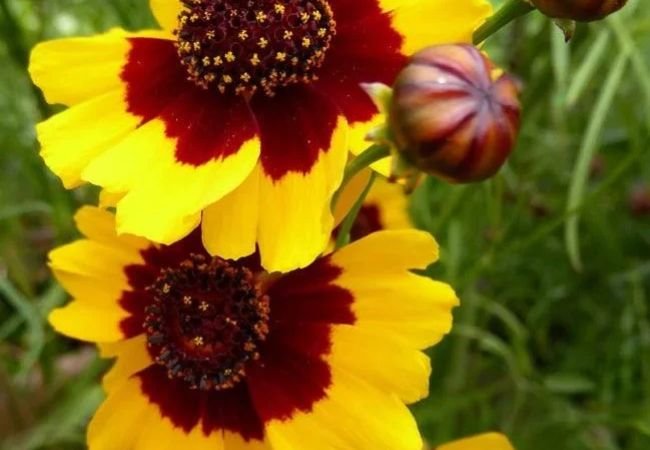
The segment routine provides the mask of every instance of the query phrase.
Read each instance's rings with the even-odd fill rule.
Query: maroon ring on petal
[[[203,389],[185,379],[170,376],[170,365],[155,364],[135,375],[141,382],[142,392],[150,401],[158,406],[162,415],[170,419],[174,425],[188,432],[200,424],[205,435],[224,430],[239,434],[245,441],[264,439],[264,423],[273,420],[287,420],[299,411],[308,413],[315,403],[324,398],[332,381],[331,370],[326,360],[331,348],[331,328],[333,324],[353,324],[356,320],[352,310],[353,297],[350,292],[333,284],[343,271],[332,264],[329,258],[322,258],[306,268],[264,282],[264,294],[269,300],[268,334],[258,342],[258,358],[247,363],[244,377],[222,389]],[[145,263],[125,268],[132,289],[123,295],[120,305],[132,315],[122,322],[122,329],[129,336],[141,334],[147,321],[147,312],[155,302],[154,293],[149,287],[165,273],[165,282],[174,283],[172,267],[183,267],[193,270],[186,262],[189,255],[194,255],[198,263],[209,258],[203,249],[199,232],[195,231],[184,239],[170,246],[153,246],[141,252]],[[246,264],[253,271],[261,273],[258,258],[253,257],[229,264]],[[149,349],[155,361],[159,357],[155,345]],[[170,292],[178,286],[170,286]]]
[[[129,42],[131,46],[127,62],[123,69],[121,76],[126,86],[126,102],[130,113],[142,118],[142,125],[156,118],[164,122],[166,135],[172,139],[176,138],[176,158],[181,163],[197,166],[235,154],[244,143],[254,138],[257,134],[257,126],[244,97],[233,95],[223,95],[217,92],[203,90],[187,80],[187,76],[178,60],[173,41],[149,38],[130,38]]]

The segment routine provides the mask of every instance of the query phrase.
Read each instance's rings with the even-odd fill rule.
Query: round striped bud
[[[494,175],[504,163],[514,148],[520,121],[519,85],[513,78],[499,70],[475,47],[468,45],[442,45],[428,48],[416,54],[398,77],[395,85],[389,113],[389,121],[394,141],[403,159],[423,172],[440,177],[450,182],[463,183],[481,181]]]
[[[627,2],[627,0],[532,0],[532,2],[541,12],[550,17],[580,21],[590,21],[599,20],[621,9]]]

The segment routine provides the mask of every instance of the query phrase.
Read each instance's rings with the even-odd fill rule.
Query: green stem
[[[349,182],[361,171],[372,164],[386,157],[390,156],[390,151],[388,147],[383,145],[374,144],[349,162],[345,170],[342,182],[339,188],[332,198],[332,209],[336,205],[341,194]]]
[[[336,250],[346,245],[350,242],[350,233],[365,200],[373,185],[376,178],[376,173],[373,171],[367,184],[364,190],[359,197],[342,223],[336,240]]]
[[[473,36],[473,41],[476,46],[508,24],[515,19],[524,15],[535,9],[533,6],[524,0],[508,0],[501,8],[480,27],[475,32]]]

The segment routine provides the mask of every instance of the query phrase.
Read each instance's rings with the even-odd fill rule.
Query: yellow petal
[[[96,412],[89,425],[87,433],[88,450],[131,450],[143,429],[143,423],[152,414],[152,409],[147,398],[141,392],[139,381],[134,378],[121,385],[119,389],[109,395]]]
[[[447,0],[380,0],[383,10],[392,11],[392,22],[394,27],[404,38],[403,53],[409,55],[431,45],[454,43],[471,43],[474,30],[492,14],[492,8],[489,2],[482,0],[458,0],[451,3]]]
[[[437,258],[437,245],[428,233],[411,230],[399,230],[374,233],[345,247],[332,255],[332,262],[343,269],[343,273],[336,279],[335,284],[349,291],[354,297],[352,308],[357,320],[356,325],[374,333],[390,335],[398,339],[405,339],[412,348],[425,348],[439,342],[450,329],[452,322],[451,309],[459,303],[451,286],[409,272],[412,269],[423,269]]]
[[[224,436],[225,450],[272,450],[271,443],[254,440],[245,441],[239,434],[226,431],[224,431]]]
[[[151,403],[142,393],[140,382],[137,378],[131,378],[109,394],[91,421],[88,430],[88,444],[89,450],[178,450],[182,449],[211,450],[224,450],[223,432],[219,431],[206,436],[198,425],[189,432],[175,426],[167,418],[163,418],[157,406]]]
[[[135,438],[133,445],[124,450],[178,450],[181,448],[190,448],[200,450],[205,447],[193,446],[195,447],[178,447],[178,434],[182,433],[181,429],[177,429],[167,420],[154,413],[149,413],[141,423],[141,430]],[[223,447],[215,447],[215,449],[223,450]],[[200,430],[196,430],[195,435],[200,433]]]
[[[412,403],[428,396],[429,379],[431,368],[429,358],[420,351],[409,347],[407,342],[403,341],[397,337],[374,333],[361,327],[345,325],[333,326],[332,335],[333,349],[328,359],[333,365],[355,374],[382,391],[388,393],[394,393],[407,403]]]
[[[79,231],[89,239],[115,247],[120,247],[131,248],[135,250],[142,250],[150,245],[146,240],[133,236],[124,235],[118,236],[116,232],[116,226],[114,214],[100,208],[89,206],[84,206],[79,209],[75,215],[75,222]]]
[[[172,424],[167,418],[163,418],[158,412],[153,412],[148,416],[148,420],[143,424],[141,433],[138,436],[135,444],[132,450],[226,450],[222,431],[214,432],[207,436],[203,432],[200,425],[196,427],[188,433]]]
[[[260,145],[256,138],[243,144],[237,153],[222,159],[212,160],[200,166],[195,166],[179,163],[175,156],[176,140],[166,136],[164,123],[159,120],[152,120],[131,134],[119,144],[103,153],[90,164],[81,176],[86,180],[115,192],[126,192],[117,205],[117,222],[118,232],[141,236],[158,243],[170,244],[185,236],[199,224],[202,209],[222,198],[236,188],[246,179],[257,163]]]
[[[176,29],[178,24],[178,17],[183,8],[183,6],[180,0],[150,0],[150,8],[160,26],[167,31],[172,31]]]
[[[101,189],[99,196],[98,205],[101,208],[114,208],[120,200],[124,197],[124,193],[111,192],[105,189]]]
[[[124,33],[110,32],[98,36],[75,38],[67,38],[40,43],[32,51],[29,71],[35,84],[40,87],[49,103],[75,104],[109,92],[121,89],[120,74],[130,48]]]
[[[340,118],[328,151],[321,153],[319,159],[308,174],[289,173],[277,182],[263,173],[260,182],[260,195],[259,244],[263,266],[270,271],[288,271],[307,266],[326,248],[333,226],[333,218],[330,208],[330,204],[332,196],[340,184],[347,156],[347,124],[344,119]]]
[[[114,343],[109,343],[99,344],[101,351],[102,357],[115,357],[116,359],[113,365],[103,378],[103,386],[107,392],[111,392],[127,380],[134,374],[143,370],[154,363],[147,349],[146,335],[142,334],[132,338]]]
[[[148,30],[131,34],[120,29],[90,37],[80,37],[59,39],[40,43],[32,50],[29,71],[34,83],[41,88],[48,102],[53,104],[57,103],[72,105],[123,88],[120,76],[130,48],[127,38],[135,36],[166,38],[161,32]]]
[[[173,159],[173,151],[174,141],[166,137],[164,125],[161,121],[155,120],[147,123],[130,134],[97,157],[88,165],[82,174],[83,180],[100,186],[111,192],[119,192],[126,193],[140,182],[143,178],[147,176],[149,171],[157,169],[157,165],[161,164],[157,159],[158,154],[171,153],[166,159]]]
[[[121,320],[125,314],[119,307],[118,303],[123,291],[128,290],[129,286],[124,270],[127,265],[142,263],[142,258],[138,249],[134,247],[123,246],[88,240],[79,240],[53,250],[49,255],[50,265],[57,279],[66,290],[76,299],[79,304],[71,308],[66,314],[76,314],[85,317],[104,312],[109,312],[115,329],[117,321]],[[55,315],[55,319],[67,317]],[[94,325],[101,322],[101,316]]]
[[[108,278],[102,275],[83,275],[57,270],[53,270],[57,280],[71,296],[81,302],[97,305],[99,307],[117,304],[123,291],[129,288],[126,282],[118,279]]]
[[[384,392],[361,379],[334,368],[333,373],[333,383],[328,392],[328,398],[317,402],[309,413],[298,413],[288,420],[282,421],[273,421],[267,424],[267,432],[274,450],[293,450],[305,447],[307,438],[310,450],[363,449],[420,450],[423,445],[414,420],[407,408],[394,394]]]
[[[379,210],[380,220],[383,229],[392,230],[397,230],[411,228],[413,225],[410,219],[408,209],[408,199],[404,192],[403,186],[393,183],[389,183],[385,178],[378,178],[369,193],[364,204],[367,206],[374,206]]]
[[[130,33],[117,30],[102,35],[86,38],[70,38],[41,43],[33,50],[30,69],[34,81],[43,91],[49,102],[66,104],[74,107],[45,121],[37,126],[37,134],[42,147],[41,154],[49,168],[60,177],[67,188],[73,188],[82,183],[81,173],[92,160],[134,130],[142,120],[128,113],[125,101],[125,86],[120,77],[131,47],[127,38],[135,36],[159,37],[154,32]]]
[[[123,269],[128,265],[141,263],[142,259],[138,251],[127,247],[116,247],[89,240],[79,240],[53,250],[50,254],[50,265],[55,272],[63,272],[92,278],[109,280],[114,283],[124,284],[127,279]]]
[[[120,328],[120,322],[129,315],[117,306],[98,305],[87,302],[73,301],[64,307],[56,309],[49,314],[49,321],[56,331],[70,337],[91,342],[111,342],[120,340],[124,338],[124,334]]]
[[[452,324],[451,309],[459,304],[452,288],[446,284],[434,281],[427,278],[409,273],[391,276],[383,273],[373,275],[351,275],[343,274],[335,283],[349,290],[355,298],[353,311],[357,318],[357,326],[382,334],[391,334],[396,337],[407,340],[413,348],[426,348],[437,343],[450,331]]]
[[[121,89],[115,89],[107,93],[87,100],[37,125],[37,133],[41,148],[41,155],[49,168],[60,177],[66,188],[72,188],[82,184],[81,173],[92,160],[112,145],[137,128],[141,120],[126,112],[127,108],[124,101],[124,95]]]
[[[503,435],[496,433],[489,433],[472,437],[456,441],[440,446],[435,450],[514,450],[508,439]]]
[[[252,254],[256,249],[259,207],[259,185],[260,171],[259,166],[254,169],[246,180],[232,192],[217,202],[209,206],[204,210],[202,220],[202,230],[203,242],[207,250],[211,253],[227,259],[235,259]]]
[[[388,230],[372,234],[341,249],[334,254],[333,261],[336,265],[355,273],[369,273],[379,271],[383,273],[393,273],[409,269],[424,269],[438,259],[438,245],[429,233],[413,230]]]

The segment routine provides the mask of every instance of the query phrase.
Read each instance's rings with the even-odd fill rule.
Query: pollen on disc
[[[309,83],[317,79],[317,72],[325,60],[326,53],[336,32],[336,25],[331,8],[326,0],[182,0],[185,9],[180,13],[177,31],[177,49],[181,64],[186,68],[189,79],[204,89],[216,89],[220,92],[247,95],[260,91],[272,97],[279,87],[300,83]]]
[[[259,345],[265,340],[269,330],[269,298],[261,293],[250,270],[216,257],[210,259],[200,255],[193,255],[178,266],[163,269],[149,291],[153,293],[154,302],[146,308],[146,317],[143,325],[147,335],[148,345],[156,363],[165,367],[169,378],[184,380],[191,389],[210,390],[221,390],[233,387],[244,378],[247,363],[259,359]]]

